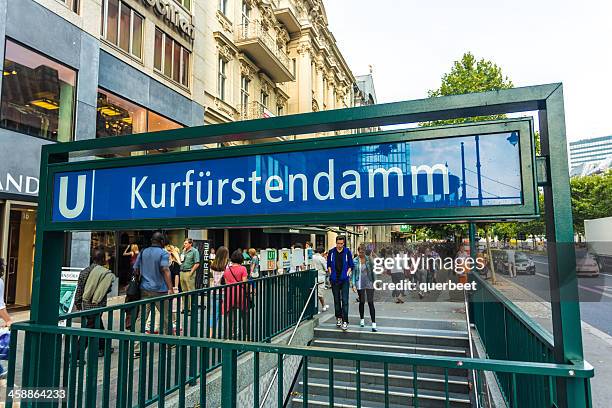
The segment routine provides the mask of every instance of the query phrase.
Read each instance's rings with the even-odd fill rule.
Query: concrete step
[[[424,344],[402,343],[391,343],[384,341],[379,341],[375,342],[345,339],[317,339],[311,343],[312,346],[317,347],[333,348],[349,350],[375,351],[380,352],[400,353],[411,354],[432,355],[454,357],[467,357],[466,347],[444,346],[430,345]]]
[[[374,342],[383,341],[388,343],[403,344],[419,344],[445,346],[465,347],[469,347],[469,341],[467,332],[448,330],[410,328],[404,329],[386,328],[382,328],[377,332],[372,332],[370,327],[352,327],[346,332],[339,329],[333,324],[324,324],[315,328],[315,338],[320,339],[345,339],[369,342]]]
[[[398,387],[389,386],[388,391],[389,404],[400,404],[403,406],[410,406],[415,404],[414,391],[410,386]],[[444,406],[445,400],[445,393],[431,390],[419,390],[418,395],[418,405],[421,407],[435,407]],[[364,404],[385,402],[385,390],[383,386],[362,384],[361,389],[361,399]],[[334,397],[348,401],[352,401],[356,406],[356,385],[348,382],[340,381],[334,381],[333,387],[334,393]],[[327,379],[312,379],[308,381],[308,394],[314,396],[323,396],[327,397],[329,394],[329,384]],[[454,407],[469,407],[471,403],[468,395],[460,393],[449,393],[449,406]],[[303,390],[303,382],[300,381],[301,390]]]
[[[308,407],[330,407],[328,396],[314,395],[309,395],[308,402]],[[401,404],[390,404],[386,407],[384,403],[368,402],[362,402],[361,407],[364,408],[408,408],[412,407],[411,405]],[[334,398],[334,407],[339,408],[357,408],[356,400],[354,398],[348,399]],[[291,408],[304,408],[304,401],[302,393],[291,399]]]
[[[423,373],[417,370],[417,383],[419,390],[424,390],[445,391],[445,380],[444,375],[428,373]],[[406,367],[406,370],[388,370],[388,385],[392,387],[399,387],[412,386],[414,375],[411,367]],[[361,382],[362,386],[384,386],[385,381],[384,376],[384,369],[361,368]],[[340,366],[334,366],[333,375],[334,380],[343,382],[356,384],[356,371],[355,367]],[[448,376],[448,390],[452,393],[468,393],[468,382],[466,377],[456,376]],[[329,366],[325,364],[308,364],[308,375],[309,379],[328,379],[329,371]]]
[[[433,374],[444,375],[444,369],[440,367],[428,366],[418,366],[418,374]],[[412,365],[389,364],[387,368],[391,371],[402,372],[408,374],[412,373]],[[361,369],[369,369],[382,371],[384,368],[384,363],[362,361],[361,365]],[[334,366],[349,369],[354,369],[356,365],[355,361],[349,360],[342,360],[334,359]],[[458,368],[448,368],[448,376],[467,378],[468,372],[467,370]],[[322,365],[327,366],[329,362],[327,358],[312,357],[308,359],[309,365]]]
[[[442,330],[457,331],[467,333],[467,325],[465,320],[453,320],[431,319],[415,318],[398,316],[394,317],[389,317],[377,316],[376,320],[378,328],[382,330],[396,328],[406,328],[430,330]],[[349,319],[351,326],[359,325],[360,319],[358,315],[350,314]],[[327,320],[325,324],[331,324],[335,325],[335,319],[332,317],[331,319]],[[370,321],[366,305],[366,322]]]

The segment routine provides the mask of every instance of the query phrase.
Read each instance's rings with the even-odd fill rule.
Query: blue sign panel
[[[293,152],[256,155],[60,173],[55,174],[52,215],[52,222],[156,219],[183,217],[230,216],[399,210],[423,208],[481,207],[501,205],[519,205],[523,202],[518,131],[474,136],[451,137],[442,139],[387,143]]]

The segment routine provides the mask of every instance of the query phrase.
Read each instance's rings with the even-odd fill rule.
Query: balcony
[[[297,13],[294,1],[292,0],[281,0],[275,9],[274,8],[274,13],[278,21],[283,24],[290,34],[295,33],[300,31],[301,27],[300,23],[297,17]]]
[[[236,45],[240,51],[248,55],[260,69],[264,70],[273,81],[278,83],[292,81],[294,80],[294,76],[290,69],[289,58],[285,52],[277,46],[275,39],[271,37],[258,21],[253,22],[239,26],[237,31],[238,37]]]
[[[269,110],[266,106],[257,101],[253,101],[245,105],[240,105],[240,120],[246,120],[255,119],[268,118],[277,116]]]

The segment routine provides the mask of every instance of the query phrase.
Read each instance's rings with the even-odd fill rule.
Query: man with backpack
[[[107,296],[112,286],[114,279],[114,274],[103,265],[106,265],[106,253],[103,248],[96,248],[93,253],[91,265],[81,271],[78,279],[74,303],[76,310],[83,311],[99,308],[107,306]],[[104,326],[99,312],[85,316],[85,328],[96,328],[96,322],[98,322],[98,328],[104,330]],[[98,343],[98,355],[103,357],[105,349],[105,339],[100,339]]]
[[[140,252],[134,265],[134,274],[140,278],[140,295],[141,299],[153,298],[174,293],[169,266],[169,254],[164,248],[164,238],[162,232],[155,232],[151,239],[151,246],[145,249]],[[164,314],[160,310],[160,303],[156,302],[155,307],[160,316],[160,333],[172,333],[172,328],[168,326],[168,313],[170,305],[164,308]],[[137,332],[142,332],[142,322],[147,320],[151,311],[151,305],[147,302],[144,315],[139,313],[133,328]],[[134,349],[134,357],[140,357],[140,342],[136,342]]]

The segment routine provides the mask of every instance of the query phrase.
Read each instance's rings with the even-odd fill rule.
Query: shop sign
[[[194,38],[194,27],[189,20],[189,18],[183,13],[178,5],[174,4],[172,0],[168,1],[164,0],[142,0],[145,5],[153,8],[157,15],[165,21],[168,25],[177,30],[182,34],[193,40]]]
[[[36,196],[38,195],[39,186],[39,182],[38,178],[21,174],[16,174],[9,172],[2,174],[0,172],[0,192]]]

